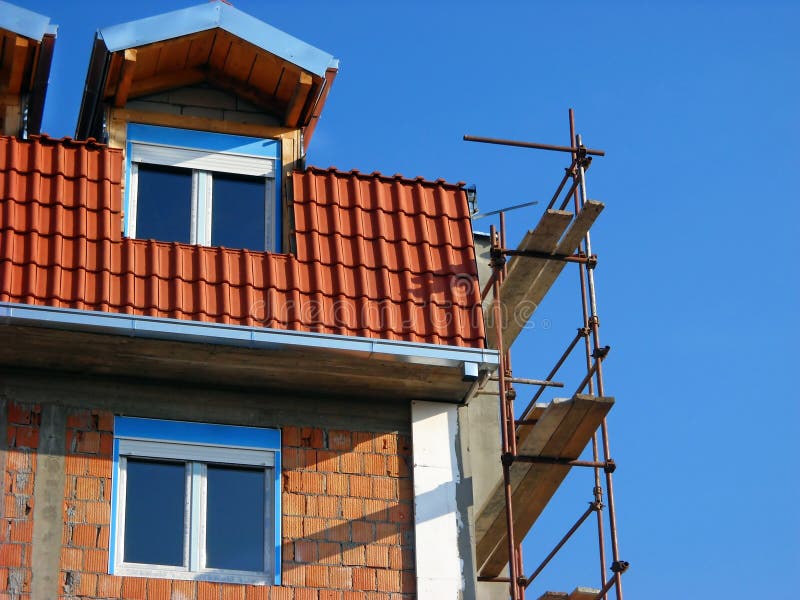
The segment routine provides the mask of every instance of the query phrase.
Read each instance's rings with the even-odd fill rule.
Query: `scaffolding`
[[[481,293],[487,313],[487,337],[500,355],[498,374],[495,378],[500,406],[502,479],[476,518],[476,551],[479,581],[507,583],[511,600],[524,600],[526,591],[577,530],[594,514],[597,528],[600,575],[600,588],[576,588],[571,594],[545,593],[540,599],[605,600],[613,587],[617,600],[623,600],[622,577],[629,565],[620,558],[613,486],[614,461],[611,455],[606,415],[615,401],[606,394],[602,366],[611,349],[601,344],[595,285],[596,256],[593,252],[589,230],[604,206],[587,197],[586,173],[594,158],[606,155],[603,151],[585,147],[575,129],[574,111],[569,109],[570,146],[565,146],[470,136],[463,136],[468,141],[568,153],[572,159],[535,230],[529,231],[517,249],[507,248],[505,211],[499,211],[499,231],[492,225],[490,235],[491,276]],[[502,311],[523,301],[538,305],[568,262],[578,265],[583,323],[544,380],[513,377],[510,347],[526,323],[505,317]],[[529,577],[524,575],[522,541],[572,467],[590,468],[594,474],[592,502]],[[582,344],[585,356],[585,375],[570,398],[543,404],[537,402],[547,387],[565,387],[554,379],[573,351]],[[515,384],[539,387],[517,420],[514,413]],[[592,460],[578,460],[587,445],[591,446]],[[607,572],[607,536],[610,541],[611,563]],[[604,521],[604,509],[608,516],[608,533]],[[566,211],[571,203],[574,212]]]

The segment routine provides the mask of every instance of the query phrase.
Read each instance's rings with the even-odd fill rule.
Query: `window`
[[[109,568],[111,574],[244,583],[280,584],[280,430],[119,417],[115,420],[112,536]]]
[[[128,177],[126,221],[126,235],[137,238],[249,249],[257,251],[277,251],[280,228],[277,176],[278,141],[135,124],[128,124]]]

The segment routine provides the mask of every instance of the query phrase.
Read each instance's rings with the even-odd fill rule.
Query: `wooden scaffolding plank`
[[[569,595],[568,600],[595,600],[600,591],[601,590],[593,588],[585,587],[578,587]]]
[[[569,600],[569,595],[565,592],[551,592],[549,591],[542,594],[537,600]]]
[[[578,395],[571,399],[554,400],[544,411],[536,424],[528,427],[527,433],[520,435],[518,443],[518,454],[569,459],[577,459],[613,404],[613,398]],[[514,514],[515,539],[520,540],[531,528],[571,468],[567,465],[516,462],[511,469],[512,503]],[[498,576],[507,563],[507,537],[505,513],[504,488],[501,479],[476,518],[476,556],[480,576]]]
[[[547,261],[542,259],[515,256],[508,263],[507,276],[502,287],[501,300],[503,308],[504,334],[508,328],[508,320],[514,320],[518,307],[523,306],[526,299],[527,281],[535,278]],[[535,229],[528,231],[517,249],[521,250],[552,253],[556,250],[559,241],[574,215],[568,211],[546,210]],[[493,308],[492,302],[485,311],[487,341],[491,347],[496,347],[496,337]],[[504,339],[504,344],[508,347],[512,342]]]
[[[548,260],[523,257],[515,257],[514,262],[526,262],[530,265],[526,271],[519,271],[525,278],[512,279],[511,269],[501,288],[501,301],[510,314],[524,314],[529,317],[543,299],[567,263],[559,260]],[[569,255],[574,253],[604,207],[603,203],[588,200],[561,239],[552,249],[545,251],[559,255]],[[505,319],[503,334],[504,344],[509,348],[525,326],[527,319]]]

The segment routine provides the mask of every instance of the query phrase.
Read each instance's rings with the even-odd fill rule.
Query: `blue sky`
[[[238,0],[235,6],[341,58],[341,69],[309,153],[309,164],[475,182],[482,211],[550,197],[566,165],[565,156],[462,142],[463,133],[555,143],[568,142],[567,107],[575,107],[578,129],[588,146],[605,148],[608,157],[596,160],[589,173],[589,196],[607,203],[593,233],[603,343],[613,346],[606,364],[606,386],[618,402],[610,416],[612,453],[619,465],[615,480],[622,557],[633,565],[624,578],[627,598],[792,598],[800,560],[798,405],[789,359],[798,338],[798,201],[794,144],[800,133],[800,38],[797,34],[800,6],[787,2],[568,3],[502,2],[330,2]],[[141,0],[127,3],[33,0],[17,3],[51,17],[60,27],[43,128],[53,136],[73,135],[94,29],[188,6],[194,2]],[[569,266],[514,351],[515,375],[543,378],[580,323],[576,275]],[[591,477],[573,473],[525,544],[526,563],[531,570],[591,500]],[[586,526],[529,595],[598,583],[594,532]],[[539,217],[541,205],[510,214],[510,240],[514,245]],[[530,394],[520,389],[522,405]]]

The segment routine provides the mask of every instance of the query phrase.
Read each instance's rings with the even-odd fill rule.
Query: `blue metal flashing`
[[[476,363],[480,371],[495,371],[499,363],[499,355],[495,350],[389,340],[352,336],[242,326],[94,311],[5,302],[0,302],[0,323],[43,327],[131,336],[147,339],[159,339],[195,343],[204,343],[266,350],[311,348],[356,354],[365,359],[388,359],[408,363],[461,369],[464,363]]]
[[[0,28],[8,30],[33,40],[41,41],[45,34],[55,34],[57,26],[51,24],[49,18],[34,12],[0,0]]]
[[[338,68],[338,60],[331,55],[267,24],[223,2],[212,2],[205,4],[101,29],[99,33],[110,53],[217,28],[222,28],[230,33],[299,67],[320,77],[324,77],[328,68]]]

